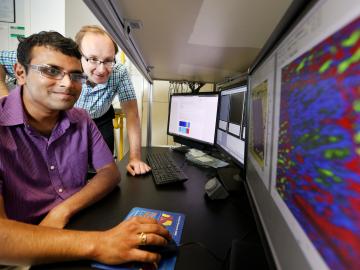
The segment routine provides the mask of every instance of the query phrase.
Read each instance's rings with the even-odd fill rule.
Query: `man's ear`
[[[17,63],[14,64],[14,72],[17,80],[17,84],[20,85],[24,85],[26,80],[26,71],[24,66],[17,62]]]

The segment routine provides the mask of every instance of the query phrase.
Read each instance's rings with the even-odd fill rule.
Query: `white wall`
[[[53,30],[65,35],[65,0],[25,0],[25,4],[26,12],[25,14],[27,22],[26,35],[28,35],[42,31],[46,31]]]
[[[27,36],[45,30],[52,30],[57,31],[64,35],[65,35],[65,0],[15,0],[15,10],[16,14],[15,19],[15,23],[8,23],[0,22],[0,50],[16,50],[18,43],[16,35],[23,35]],[[73,0],[77,2],[82,0]]]
[[[14,34],[23,34],[27,36],[45,30],[54,30],[68,37],[74,38],[76,33],[83,25],[92,24],[100,25],[100,23],[87,7],[82,0],[15,0],[16,23],[10,23],[0,22],[0,50],[16,50],[18,42]],[[25,27],[25,30],[17,29],[13,27]],[[9,36],[13,33],[13,37]]]
[[[82,0],[65,0],[65,34],[67,37],[74,38],[76,34],[82,26],[87,25],[101,25],[97,18],[96,18]]]
[[[25,34],[25,30],[24,30],[20,28],[25,27],[25,10],[24,1],[26,0],[16,0],[15,3],[15,22],[13,23],[4,22],[0,22],[0,50],[16,50],[18,43],[16,35],[19,34]]]

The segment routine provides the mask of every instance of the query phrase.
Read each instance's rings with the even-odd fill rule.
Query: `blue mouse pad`
[[[146,209],[147,208],[134,207],[128,214],[125,219],[135,216],[140,216],[151,217],[156,219],[171,233],[172,237],[178,246],[180,244],[181,236],[184,224],[185,219],[185,215],[180,213],[169,212],[160,210]],[[154,265],[142,263],[135,262],[133,263],[129,263],[118,265],[108,265],[100,263],[92,263],[91,266],[99,269],[112,270],[154,270],[156,269]],[[176,257],[175,255],[172,257],[163,258],[160,262],[157,269],[162,270],[174,270],[176,262]]]

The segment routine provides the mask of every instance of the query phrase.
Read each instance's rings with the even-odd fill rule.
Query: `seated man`
[[[94,123],[85,111],[73,107],[80,94],[83,80],[87,78],[83,74],[80,60],[81,55],[75,42],[55,32],[42,32],[20,40],[17,52],[18,61],[13,68],[19,85],[9,96],[0,99],[0,260],[0,264],[13,265],[25,265],[57,261],[83,259],[115,264],[131,261],[157,262],[161,255],[144,251],[138,248],[140,244],[150,244],[165,245],[170,237],[169,232],[153,219],[138,217],[126,221],[107,231],[99,232],[72,231],[63,229],[71,217],[80,210],[95,202],[112,190],[119,182],[120,176],[110,151]],[[97,173],[89,182],[85,179],[89,162],[96,169]]]

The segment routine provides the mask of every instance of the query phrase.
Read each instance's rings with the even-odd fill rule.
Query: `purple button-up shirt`
[[[88,164],[92,164],[96,170],[114,161],[112,155],[96,126],[84,110],[75,108],[62,112],[59,121],[54,128],[49,138],[43,136],[29,126],[25,116],[21,95],[22,91],[19,86],[8,96],[0,99],[0,194],[3,198],[7,217],[14,220],[36,224],[54,207],[78,191],[87,183],[86,178]]]

